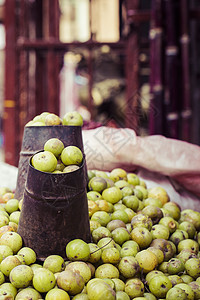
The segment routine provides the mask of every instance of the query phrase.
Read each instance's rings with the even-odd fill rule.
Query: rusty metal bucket
[[[84,178],[84,174],[85,158],[83,164],[78,170],[70,173],[55,174],[37,171],[29,162],[28,172],[23,201],[20,218],[18,226],[18,232],[21,236],[25,246],[32,248],[36,253],[37,259],[43,261],[48,256],[54,254],[60,255],[66,259],[66,246],[69,241],[76,238],[79,238],[87,242],[91,242],[87,196]]]
[[[51,138],[55,138],[61,139],[65,146],[73,145],[78,147],[84,152],[83,148],[82,133],[82,128],[79,126],[67,126],[59,125],[57,126],[36,126],[24,127],[24,130],[22,144],[18,166],[18,172],[16,188],[15,193],[15,198],[20,200],[23,196],[28,169],[29,161],[30,157],[36,152],[40,151],[43,147],[46,141]],[[85,170],[86,174],[88,172]]]

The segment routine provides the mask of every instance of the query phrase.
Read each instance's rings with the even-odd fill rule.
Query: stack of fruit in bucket
[[[190,209],[181,210],[178,204],[169,198],[167,191],[162,186],[150,187],[138,175],[120,168],[116,168],[109,172],[98,170],[87,170],[87,204],[91,241],[88,242],[80,238],[71,239],[65,246],[66,259],[54,252],[42,261],[38,260],[36,250],[26,246],[23,239],[18,232],[18,226],[23,208],[23,200],[14,198],[14,193],[6,189],[1,191],[0,224],[0,299],[13,299],[78,300],[98,300],[103,299],[108,300],[153,299],[189,299],[193,300],[200,299],[200,213]],[[61,176],[75,172],[73,169],[67,169],[67,173],[63,173],[66,167],[73,165],[80,166],[81,158],[69,162],[68,152],[59,139],[45,141],[43,150],[35,154],[32,158],[32,167],[41,172],[50,173],[54,176]],[[52,154],[48,154],[54,162],[48,165],[47,170],[42,155],[46,159],[45,151]],[[55,171],[59,163],[63,165],[59,172]],[[55,148],[60,150],[55,153]]]
[[[47,141],[44,146],[44,151],[35,154],[32,158],[31,162],[33,167],[40,171],[45,172],[60,173],[64,172],[65,173],[74,171],[78,169],[83,160],[83,156],[82,152],[78,147],[74,146],[70,146],[64,147],[64,145],[62,141],[56,138],[52,138]]]

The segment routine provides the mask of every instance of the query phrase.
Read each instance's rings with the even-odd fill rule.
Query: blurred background
[[[87,129],[102,125],[116,127],[128,127],[134,129],[138,135],[143,136],[158,134],[200,145],[200,59],[200,2],[195,0],[62,0],[0,0],[0,156],[1,160],[11,165],[17,166],[23,135],[24,125],[35,116],[45,111],[52,112],[62,117],[68,111],[78,110],[83,116],[85,121],[83,129]]]

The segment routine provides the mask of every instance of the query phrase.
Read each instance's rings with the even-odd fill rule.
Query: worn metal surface
[[[85,161],[83,164],[78,170],[70,173],[56,174],[41,172],[35,169],[29,164],[28,174],[21,213],[18,228],[18,232],[21,236],[25,246],[30,247],[36,251],[37,259],[42,261],[48,256],[54,254],[60,255],[64,258],[66,258],[66,246],[69,241],[76,238],[79,238],[87,242],[91,241],[88,210],[87,194],[85,184],[85,170],[84,172]]]
[[[60,125],[56,126],[38,126],[24,127],[24,131],[23,138],[18,167],[17,185],[16,186],[15,197],[20,200],[23,196],[28,169],[29,161],[30,157],[36,152],[42,150],[46,141],[51,138],[58,138],[63,142],[65,147],[71,145],[76,146],[80,148],[82,152],[84,152],[83,148],[82,133],[80,126],[67,126]]]

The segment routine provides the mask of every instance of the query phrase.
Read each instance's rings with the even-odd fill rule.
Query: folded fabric
[[[156,173],[171,177],[187,189],[200,197],[200,146],[179,140],[167,138],[160,135],[155,135],[143,137],[137,136],[134,130],[126,128],[114,128],[102,126],[91,130],[83,130],[83,139],[84,149],[86,156],[86,160],[88,169],[98,169],[108,171],[118,167],[126,168],[127,171],[132,171],[140,167]]]

